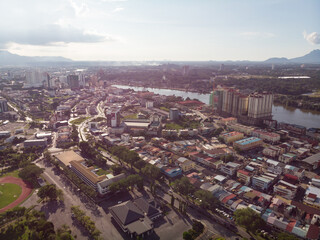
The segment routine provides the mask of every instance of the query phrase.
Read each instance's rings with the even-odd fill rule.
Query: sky
[[[315,49],[320,49],[320,0],[314,0],[14,0],[6,1],[2,0],[0,4],[0,49],[21,55],[30,56],[61,56],[75,60],[138,61],[154,61],[158,60],[179,61],[234,60],[265,60],[272,57],[285,57],[290,58],[302,56]]]

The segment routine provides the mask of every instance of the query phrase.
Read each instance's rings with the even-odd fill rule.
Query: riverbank
[[[205,91],[199,91],[195,89],[189,89],[172,87],[152,87],[144,86],[140,84],[136,84],[135,86],[128,84],[130,85],[120,84],[115,84],[111,86],[120,86],[136,88],[151,89],[157,89],[170,90],[186,92],[201,94],[211,94],[211,90]]]
[[[273,119],[279,122],[283,122],[305,126],[307,128],[320,128],[320,114],[316,113],[313,113],[309,111],[304,111],[297,108],[287,108],[283,106],[275,105],[274,103],[272,110]],[[188,96],[191,99],[197,99],[205,104],[209,104],[210,94],[203,94],[192,92],[188,92],[179,90],[167,89],[151,88],[137,87],[125,85],[112,85],[124,89],[132,89],[136,91],[148,91],[153,92],[157,94],[168,96],[172,96],[173,95],[183,97],[185,100]]]

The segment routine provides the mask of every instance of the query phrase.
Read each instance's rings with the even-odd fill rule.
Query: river
[[[289,107],[278,106],[274,105],[272,109],[273,119],[279,122],[285,122],[293,124],[296,124],[304,126],[308,128],[314,127],[315,128],[320,128],[320,113],[311,112],[293,108]],[[180,96],[184,98],[197,99],[209,105],[210,94],[203,94],[192,92],[188,92],[176,90],[167,89],[151,88],[137,87],[121,85],[113,85],[113,86],[124,89],[132,89],[136,91],[148,91],[153,92],[157,94],[169,96],[171,95]]]

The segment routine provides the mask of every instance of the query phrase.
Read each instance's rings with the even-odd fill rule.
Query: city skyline
[[[5,21],[1,21],[0,28],[2,34],[0,38],[0,49],[21,55],[30,56],[60,56],[76,60],[135,60],[139,61],[166,60],[176,61],[241,60],[261,61],[273,57],[284,57],[291,58],[301,56],[315,49],[319,49],[320,39],[320,16],[317,12],[320,7],[320,2],[316,1],[285,0],[263,1],[201,1],[201,3],[194,1],[164,1],[160,2],[131,0],[87,0],[83,1],[67,0],[60,0],[53,2],[35,0],[24,2],[17,1],[0,2],[0,13]]]

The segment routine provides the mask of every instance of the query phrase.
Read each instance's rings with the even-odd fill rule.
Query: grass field
[[[76,119],[71,121],[70,123],[73,124],[78,125],[85,121],[86,120],[90,118],[88,117],[80,117]]]
[[[21,193],[22,191],[21,187],[18,185],[11,183],[4,183],[0,184],[0,209],[6,206],[17,199]]]
[[[20,178],[18,174],[19,174],[19,171],[18,170],[14,170],[16,171],[9,172],[2,175],[0,177],[10,176],[18,178]]]

